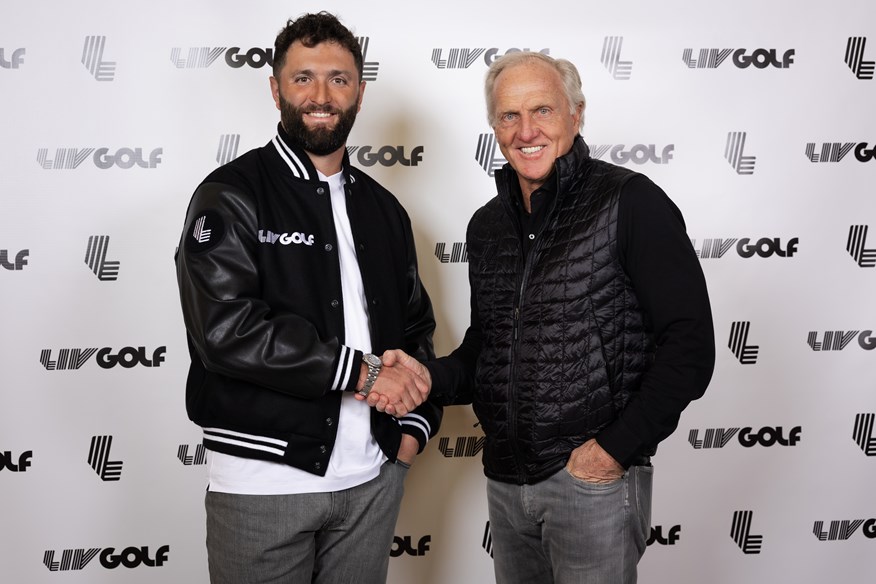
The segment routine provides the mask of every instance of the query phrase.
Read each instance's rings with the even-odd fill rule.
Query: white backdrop
[[[710,285],[719,357],[707,396],[691,406],[655,458],[653,542],[640,565],[641,582],[664,584],[866,581],[872,570],[876,517],[872,496],[876,450],[874,372],[876,245],[876,201],[874,194],[876,7],[870,0],[738,2],[505,3],[311,2],[156,1],[138,4],[96,1],[15,3],[0,20],[0,109],[4,117],[0,154],[0,304],[4,311],[0,353],[0,501],[0,581],[14,583],[206,583],[203,498],[205,478],[199,431],[184,415],[187,355],[172,260],[190,193],[218,163],[270,140],[278,117],[269,94],[267,52],[286,18],[325,8],[336,13],[366,44],[371,81],[351,140],[354,160],[398,195],[413,218],[423,279],[437,308],[437,351],[444,355],[460,341],[468,316],[467,266],[459,252],[469,215],[493,195],[493,152],[477,148],[482,134],[490,145],[481,89],[488,60],[513,48],[541,49],[579,65],[588,102],[584,135],[597,154],[648,174],[681,208]],[[390,568],[390,583],[446,584],[493,582],[480,451],[482,434],[469,407],[448,409],[442,430],[410,472]]]

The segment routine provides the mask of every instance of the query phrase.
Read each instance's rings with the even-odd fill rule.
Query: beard
[[[319,156],[325,156],[334,152],[343,147],[354,124],[358,108],[356,103],[346,110],[340,110],[327,106],[314,106],[306,108],[299,108],[292,105],[280,95],[279,97],[282,125],[293,141],[299,145],[306,151]],[[337,120],[333,128],[324,127],[310,128],[305,124],[304,115],[313,112],[322,112],[336,114]]]

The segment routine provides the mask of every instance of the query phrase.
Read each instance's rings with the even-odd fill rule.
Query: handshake
[[[428,370],[418,361],[400,349],[385,351],[381,357],[383,365],[367,397],[356,393],[355,397],[380,411],[397,417],[401,417],[412,411],[426,400],[431,390],[431,377]],[[367,374],[367,368],[363,362],[359,383],[356,387],[361,387]]]

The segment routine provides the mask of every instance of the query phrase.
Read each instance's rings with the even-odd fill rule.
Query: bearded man
[[[384,367],[377,355],[390,348],[402,348],[423,361],[434,357],[431,337],[435,326],[431,304],[419,278],[410,218],[393,195],[350,163],[345,144],[364,97],[363,56],[354,35],[333,16],[323,12],[288,21],[276,39],[271,90],[281,119],[272,141],[215,170],[197,187],[189,206],[177,257],[177,275],[191,361],[186,391],[187,415],[202,428],[208,453],[207,546],[211,583],[319,582],[334,583],[384,583],[406,473],[415,457],[438,430],[442,409],[428,402],[428,386],[407,369]],[[394,416],[374,409],[363,399],[373,387],[391,405]]]

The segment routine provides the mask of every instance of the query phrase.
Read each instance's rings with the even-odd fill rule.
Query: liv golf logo
[[[736,252],[740,257],[748,259],[757,256],[763,258],[776,256],[782,258],[789,258],[795,255],[799,241],[798,237],[791,238],[784,247],[780,238],[759,238],[752,244],[752,238],[710,238],[704,239],[701,248],[697,248],[697,239],[691,239],[691,243],[697,256],[702,259],[720,259],[735,245]]]
[[[240,134],[225,134],[220,136],[219,145],[215,161],[220,165],[223,165],[237,158],[240,139]]]
[[[101,349],[91,348],[60,349],[56,359],[52,359],[52,349],[42,349],[40,357],[40,361],[47,370],[51,371],[60,370],[79,370],[95,353],[98,365],[104,369],[110,369],[119,366],[126,369],[130,369],[137,365],[148,367],[159,367],[164,361],[166,346],[158,347],[152,354],[151,359],[147,357],[145,347],[141,346],[137,348],[131,347],[123,347],[116,355],[109,346]]]
[[[28,450],[16,457],[9,451],[0,452],[0,471],[4,471],[4,468],[12,472],[25,472],[31,465],[31,461],[33,454],[32,450]]]
[[[83,569],[99,554],[99,562],[105,569],[115,569],[121,566],[130,569],[137,568],[141,566],[154,567],[161,567],[168,561],[169,545],[163,545],[158,548],[153,557],[147,546],[135,547],[136,546],[127,547],[117,553],[114,547],[105,548],[69,549],[63,550],[59,561],[55,561],[55,550],[45,550],[43,563],[51,571],[78,571]]]
[[[700,429],[690,429],[688,440],[695,450],[724,448],[738,433],[738,443],[745,448],[751,448],[755,446],[772,447],[777,444],[781,446],[792,447],[797,445],[801,438],[802,426],[794,426],[786,436],[782,426],[766,426],[755,431],[753,427],[709,428],[705,430],[702,438],[700,438]]]
[[[520,52],[522,49],[512,48],[503,51],[498,48],[449,48],[446,53],[444,48],[436,48],[432,50],[431,60],[438,69],[466,69],[476,62],[482,55],[485,66],[490,66],[498,57],[509,53]],[[536,51],[548,56],[551,51],[547,48]],[[531,51],[525,47],[522,51]]]
[[[120,479],[123,462],[109,460],[113,437],[108,435],[106,436],[92,436],[88,458],[88,462],[92,468],[103,481],[119,481]]]
[[[759,346],[748,344],[749,331],[751,322],[745,321],[737,321],[732,323],[728,346],[739,361],[744,365],[756,363],[759,351]]]
[[[822,338],[824,340],[819,341],[817,331],[809,331],[807,341],[812,350],[817,352],[828,351],[839,351],[843,350],[857,337],[858,344],[860,348],[868,351],[876,349],[876,337],[873,336],[873,330],[852,330],[848,331],[842,330],[824,331]]]
[[[17,48],[12,51],[8,58],[7,57],[6,48],[0,48],[0,68],[7,69],[18,69],[24,61],[25,52],[26,52],[25,48]]]
[[[860,414],[856,415],[853,433],[853,438],[864,453],[868,456],[876,456],[876,437],[874,437],[874,420],[876,420],[876,414],[870,413],[865,414]]]
[[[446,249],[447,244],[444,242],[437,242],[435,249],[435,255],[441,263],[468,263],[467,244],[463,242],[453,242],[451,252],[447,254]]]
[[[819,541],[844,541],[850,539],[853,534],[863,525],[862,534],[869,539],[876,539],[876,519],[872,518],[868,519],[842,520],[831,520],[827,531],[824,530],[824,521],[818,521],[814,522],[813,533]]]
[[[430,549],[431,535],[426,535],[418,538],[418,543],[414,546],[412,536],[394,536],[393,543],[390,552],[390,556],[394,558],[406,554],[411,556],[420,557],[425,556]]]
[[[731,536],[734,541],[745,554],[760,554],[763,541],[763,535],[756,535],[751,533],[752,528],[753,512],[749,510],[747,511],[734,511],[731,529]]]
[[[623,36],[609,36],[604,38],[601,59],[602,64],[615,80],[629,80],[631,76],[632,66],[632,61],[621,61],[621,53],[623,41]]]
[[[0,265],[7,270],[14,271],[22,270],[28,264],[27,260],[29,256],[29,249],[21,250],[14,254],[14,259],[10,261],[12,255],[9,250],[0,250]]]
[[[206,464],[206,450],[203,444],[196,445],[194,449],[194,454],[190,454],[189,445],[185,444],[181,444],[178,448],[177,457],[184,465],[189,466],[202,465]]]
[[[224,52],[226,64],[230,67],[237,69],[247,65],[253,68],[260,68],[273,65],[273,49],[269,48],[262,49],[257,47],[248,49],[245,53],[240,47],[190,47],[184,58],[182,49],[174,46],[171,50],[170,60],[177,69],[201,69],[210,67]]]
[[[469,458],[477,456],[479,452],[483,450],[485,440],[485,436],[457,436],[454,446],[450,446],[450,437],[440,437],[438,444],[438,448],[444,457],[449,458]]]
[[[144,156],[143,148],[131,148],[125,147],[112,151],[107,147],[95,148],[57,148],[53,159],[49,158],[49,148],[38,148],[37,161],[44,170],[70,170],[77,169],[90,156],[95,167],[104,170],[115,167],[125,170],[133,168],[135,165],[141,168],[154,169],[161,163],[163,148],[155,148],[149,154]]]
[[[113,81],[116,67],[116,62],[104,60],[104,51],[106,43],[106,36],[86,36],[82,53],[81,62],[93,77],[98,81]]]
[[[417,146],[412,149],[410,156],[406,155],[404,146],[392,146],[386,145],[379,148],[371,146],[347,146],[348,155],[356,160],[360,165],[367,167],[371,167],[378,163],[385,167],[391,167],[399,164],[406,167],[416,167],[422,160],[424,146]]]
[[[865,60],[866,37],[849,37],[847,41],[845,56],[845,63],[858,79],[865,80],[871,80],[874,76],[874,66],[876,66],[876,62],[869,60]]]
[[[821,148],[820,152],[816,152],[816,143],[807,143],[805,153],[811,162],[816,163],[836,163],[841,161],[854,148],[854,156],[859,162],[866,163],[876,159],[876,146],[868,149],[868,142],[826,142],[821,144]]]
[[[753,175],[756,161],[756,156],[747,156],[743,155],[747,133],[743,132],[729,132],[727,138],[724,157],[739,175]]]
[[[846,249],[851,256],[860,267],[865,268],[871,268],[876,267],[876,248],[866,248],[867,236],[869,227],[866,225],[852,225],[849,231]]]
[[[357,37],[357,41],[359,42],[361,48],[363,60],[363,74],[362,81],[375,81],[377,78],[379,66],[379,62],[375,61],[368,61],[367,58],[368,49],[370,42],[369,37]]]
[[[655,543],[665,546],[669,546],[676,545],[680,539],[681,531],[681,525],[676,525],[669,527],[666,535],[663,534],[663,526],[658,525],[651,527],[651,531],[648,539],[646,545],[650,546]]]
[[[88,242],[84,261],[100,281],[114,281],[118,279],[118,275],[120,262],[107,260],[107,256],[109,244],[109,236],[90,236]]]
[[[479,135],[475,158],[481,167],[486,171],[489,176],[493,177],[496,170],[500,169],[507,161],[501,154],[497,155],[498,145],[494,134],[490,133],[484,133]]]
[[[603,159],[604,154],[609,153],[612,162],[619,165],[625,165],[630,162],[637,165],[641,165],[649,162],[656,164],[668,164],[672,160],[675,146],[671,144],[659,149],[655,144],[635,144],[627,148],[625,144],[610,145],[590,145],[591,156],[596,159]],[[660,150],[660,155],[656,152]]]
[[[750,52],[746,49],[726,49],[708,48],[699,50],[697,59],[693,59],[693,49],[687,48],[683,50],[682,60],[688,68],[705,69],[714,69],[719,67],[726,59],[732,55],[732,62],[737,68],[746,69],[752,66],[757,69],[764,69],[768,67],[783,69],[789,68],[794,62],[795,49],[787,49],[780,58],[777,50],[758,48]]]

